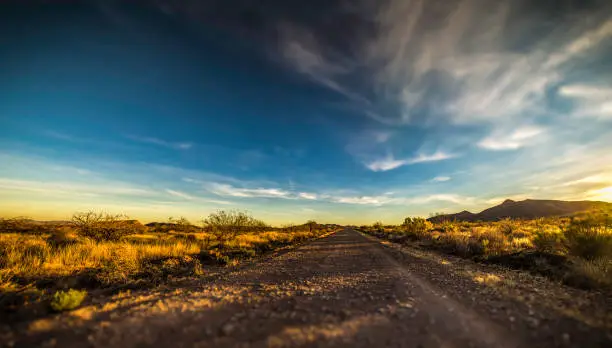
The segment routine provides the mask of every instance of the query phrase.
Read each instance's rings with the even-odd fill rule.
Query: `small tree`
[[[168,221],[169,223],[174,225],[174,229],[179,232],[187,232],[192,229],[191,228],[192,226],[188,219],[185,219],[187,218],[181,216],[181,217],[177,218],[169,217]]]
[[[126,236],[131,234],[135,234],[144,230],[144,226],[133,220],[127,220],[126,216],[120,214],[114,215],[106,213],[89,211],[85,212],[75,213],[72,218],[72,224],[79,234],[97,241],[117,241]]]
[[[406,217],[402,225],[407,233],[414,234],[418,236],[424,235],[427,231],[433,227],[432,223],[427,220],[423,218],[416,217],[412,218],[410,217]]]
[[[308,225],[309,231],[311,234],[313,231],[316,227],[318,225],[316,221],[312,220],[310,220],[306,222],[307,227]]]
[[[210,214],[207,218],[203,219],[203,225],[205,226],[206,230],[213,234],[219,243],[220,248],[224,248],[226,242],[234,238],[238,235],[249,231],[249,230],[258,231],[263,229],[266,225],[261,221],[253,218],[246,212],[235,210],[226,211],[222,210]]]

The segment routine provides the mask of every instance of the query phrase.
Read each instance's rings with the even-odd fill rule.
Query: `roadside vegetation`
[[[380,221],[370,226],[361,226],[360,231],[394,242],[414,245],[484,262],[500,264],[511,268],[528,270],[577,287],[591,289],[612,290],[612,216],[605,213],[590,213],[571,217],[528,220],[517,220],[505,219],[494,222],[474,222],[440,221],[433,223],[424,218],[406,218],[402,225],[391,226],[385,226]]]
[[[335,230],[337,226],[316,224],[313,220],[301,225],[290,225],[279,228],[270,226],[242,211],[218,211],[204,218],[196,225],[183,218],[170,218],[167,222],[143,224],[136,220],[131,220],[124,216],[93,212],[75,213],[70,221],[46,223],[20,218],[0,219],[0,311],[18,310],[30,303],[46,303],[49,310],[60,311],[74,308],[84,299],[88,290],[115,291],[155,286],[173,281],[204,276],[217,272],[224,267],[237,265],[241,262],[277,249],[309,240]]]

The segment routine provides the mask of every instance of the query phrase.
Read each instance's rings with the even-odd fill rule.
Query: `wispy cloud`
[[[377,82],[394,96],[399,97],[403,104],[402,118],[407,121],[418,121],[413,109],[423,113],[423,107],[428,108],[428,117],[442,116],[454,123],[490,122],[503,118],[525,119],[535,114],[545,105],[546,90],[563,78],[565,66],[589,51],[596,50],[599,42],[612,36],[612,19],[592,17],[595,27],[588,28],[584,23],[570,21],[564,22],[564,28],[521,50],[512,50],[504,43],[513,35],[533,35],[541,18],[536,17],[530,22],[520,22],[523,27],[516,26],[515,16],[520,15],[514,2],[508,1],[491,2],[478,0],[467,0],[443,2],[419,0],[391,0],[381,2],[376,19],[379,35],[368,47],[368,61],[378,66]],[[437,8],[437,16],[431,16],[433,6]],[[432,107],[431,101],[438,102]]]
[[[312,200],[317,200],[321,198],[318,194],[311,192],[296,192],[287,190],[280,188],[261,187],[251,188],[234,186],[226,183],[205,183],[204,187],[212,193],[222,196],[241,198],[266,198],[289,199]]]
[[[304,192],[300,192],[298,195],[299,199],[300,198],[311,200],[315,200],[319,197],[316,194],[312,193]]]
[[[390,203],[394,201],[394,198],[387,196],[360,196],[332,197],[331,201],[337,203],[351,204],[364,205],[371,205],[378,206]]]
[[[339,203],[361,205],[370,205],[374,206],[393,205],[399,206],[404,205],[412,205],[425,204],[435,202],[446,202],[461,205],[473,204],[476,200],[475,198],[456,194],[429,194],[431,195],[409,196],[380,195],[370,196],[343,196],[331,197],[331,202]]]
[[[178,191],[169,189],[164,190],[169,194],[176,197],[182,198],[188,200],[193,200],[196,198],[192,196],[183,192]]]
[[[559,27],[552,31],[546,29],[547,14],[536,8],[526,17],[524,3],[511,0],[496,1],[474,0],[434,1],[424,0],[385,0],[364,6],[361,14],[368,25],[373,24],[374,35],[352,37],[352,45],[357,47],[342,55],[333,46],[320,43],[326,36],[315,37],[315,31],[292,28],[282,41],[282,53],[297,71],[310,77],[314,81],[336,91],[361,105],[366,115],[387,125],[396,125],[408,123],[428,123],[445,121],[455,124],[495,124],[501,120],[515,120],[514,124],[533,120],[547,110],[547,92],[564,80],[566,74],[588,54],[601,54],[601,43],[612,38],[612,20],[609,15],[612,5],[604,5],[597,11],[588,12],[589,21],[581,19],[573,13],[558,18]],[[356,86],[346,81],[363,80],[368,79],[370,89],[356,93]],[[609,115],[610,107],[607,103],[600,112]],[[517,45],[517,38],[524,38],[524,45]]]
[[[448,176],[437,176],[433,178],[430,180],[433,182],[443,182],[451,180],[452,179]]]
[[[246,198],[251,198],[260,197],[290,199],[296,197],[289,191],[277,188],[246,188],[236,187],[229,184],[219,183],[211,183],[206,186],[208,190],[220,196],[226,196]]]
[[[349,68],[344,64],[334,62],[328,55],[334,55],[329,51],[330,47],[323,48],[318,40],[307,30],[291,24],[284,23],[279,30],[282,35],[282,39],[280,45],[281,52],[287,62],[291,64],[298,72],[307,76],[313,81],[339,93],[351,100],[366,104],[370,104],[367,99],[345,87],[337,81],[338,77],[349,73]]]
[[[420,154],[408,160],[408,164],[411,164],[427,162],[432,162],[450,159],[457,157],[459,155],[444,152],[442,151],[437,151],[434,153],[429,155],[425,154]]]
[[[590,117],[602,119],[612,119],[612,87],[601,85],[565,85],[558,90],[560,95],[571,99],[576,102],[573,109],[574,111],[574,115],[580,117]]]
[[[126,138],[137,142],[151,144],[163,147],[174,149],[183,150],[187,150],[193,147],[193,143],[189,142],[171,142],[161,139],[153,137],[147,137],[131,135],[126,135]]]
[[[146,188],[130,186],[129,184],[115,182],[95,183],[90,184],[69,182],[53,181],[24,180],[9,178],[0,178],[0,189],[7,191],[19,191],[53,195],[61,195],[66,197],[79,196],[111,196],[115,195],[126,196],[155,196],[156,192]]]
[[[540,127],[535,127],[532,126],[526,127],[519,128],[509,133],[494,132],[493,134],[481,140],[477,145],[484,149],[496,151],[511,150],[516,150],[522,147],[526,146],[532,142],[535,137],[544,133],[544,129]]]
[[[170,195],[176,197],[189,201],[195,201],[226,205],[231,204],[232,204],[232,202],[221,200],[212,199],[208,198],[195,196],[185,193],[181,191],[166,189],[165,192],[166,192]]]
[[[477,200],[474,197],[458,195],[459,194],[433,194],[427,195],[414,197],[405,199],[405,202],[409,204],[422,204],[434,202],[447,202],[455,204],[464,206],[472,204]]]
[[[364,163],[365,166],[372,171],[378,172],[381,171],[387,171],[395,169],[409,164],[408,160],[399,159],[395,159],[392,155],[388,155],[387,157],[379,159],[373,161],[368,163]]]
[[[393,155],[389,155],[384,158],[365,163],[365,166],[369,169],[376,172],[381,171],[387,171],[391,170],[407,165],[415,164],[419,163],[440,161],[450,159],[458,156],[459,155],[447,153],[442,151],[437,151],[431,154],[419,154],[414,157],[406,159],[395,159]]]

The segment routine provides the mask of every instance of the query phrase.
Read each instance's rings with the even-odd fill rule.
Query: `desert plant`
[[[507,236],[509,236],[514,233],[513,232],[517,230],[517,223],[509,218],[504,218],[498,223],[499,229],[500,232]]]
[[[542,224],[537,226],[535,231],[533,235],[532,242],[537,251],[548,253],[560,253],[563,248],[563,233],[558,227],[554,226],[546,225]]]
[[[98,241],[117,241],[128,235],[144,232],[145,227],[135,220],[124,220],[127,218],[122,215],[114,215],[106,213],[98,213],[91,211],[87,212],[75,213],[72,218],[72,224],[79,234],[85,237]]]
[[[474,253],[473,248],[473,243],[471,243],[470,237],[469,233],[456,232],[442,233],[437,241],[438,246],[447,251],[458,255],[465,256],[469,256]]]
[[[460,224],[457,222],[453,220],[443,220],[435,226],[436,229],[443,233],[451,233],[458,232],[462,229],[460,229]]]
[[[565,239],[565,245],[570,255],[588,260],[595,260],[601,258],[612,258],[612,219],[605,215],[603,216],[591,216],[581,219],[575,219],[570,222],[563,232]]]
[[[177,218],[170,217],[168,220],[169,224],[173,225],[175,230],[175,231],[182,232],[186,232],[190,231],[193,227],[189,221],[185,217],[181,217]]]
[[[432,229],[433,224],[427,220],[423,218],[415,217],[414,218],[406,217],[402,226],[406,233],[414,235],[420,238],[421,237],[425,236],[428,231]]]
[[[52,299],[50,305],[53,310],[58,312],[63,311],[70,310],[74,309],[80,305],[87,295],[87,291],[71,289],[67,291],[59,291],[54,294]]]
[[[314,232],[313,231],[316,227],[318,225],[316,221],[312,220],[310,220],[306,222],[306,224],[308,227],[310,233]]]
[[[56,248],[60,248],[64,247],[78,243],[78,239],[68,229],[64,228],[57,228],[50,233],[46,240],[47,244],[51,246]]]
[[[572,273],[569,276],[570,282],[582,287],[593,288],[612,287],[612,260],[604,258],[593,260],[575,259],[571,266]]]
[[[26,217],[16,217],[7,219],[3,218],[0,218],[0,232],[3,233],[12,233],[10,232],[18,233],[41,234],[48,231],[50,227],[39,223]]]
[[[216,238],[219,243],[219,247],[223,248],[228,240],[234,239],[237,235],[255,230],[262,231],[267,225],[260,220],[258,220],[253,218],[246,212],[235,210],[226,211],[222,210],[210,214],[207,218],[203,219],[203,224]]]
[[[372,225],[373,230],[380,233],[384,232],[384,225],[379,220]]]
[[[476,240],[481,244],[482,248],[482,254],[487,255],[498,255],[502,254],[507,251],[510,244],[506,236],[506,235],[495,229],[485,229],[476,236]]]

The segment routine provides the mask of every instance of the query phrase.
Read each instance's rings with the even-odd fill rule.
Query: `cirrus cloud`
[[[386,157],[369,162],[365,163],[365,166],[372,171],[378,172],[381,171],[387,171],[395,169],[406,165],[410,165],[420,163],[441,161],[458,157],[458,155],[444,152],[442,151],[437,151],[429,155],[421,153],[411,158],[403,159],[395,159],[391,154]]]

